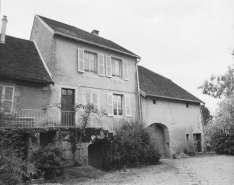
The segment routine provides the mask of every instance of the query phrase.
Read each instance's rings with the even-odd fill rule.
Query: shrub
[[[129,122],[124,120],[120,123],[120,127],[115,130],[116,134],[111,145],[110,155],[111,159],[111,163],[112,167],[119,167],[130,166],[138,164],[147,164],[156,162],[159,160],[159,156],[153,145],[153,143],[151,142],[149,130],[142,123],[135,121],[131,121]]]
[[[21,182],[20,176],[23,171],[22,169],[25,164],[25,163],[22,159],[22,145],[23,143],[21,142],[20,135],[16,134],[11,131],[7,130],[2,130],[0,134],[0,184],[9,185],[13,185],[17,184]]]
[[[34,152],[33,157],[35,164],[36,168],[37,168],[45,172],[45,176],[43,176],[47,179],[50,179],[56,177],[56,175],[62,172],[64,164],[66,160],[63,154],[63,150],[62,149],[51,144],[48,144],[46,147],[42,148],[39,149]]]
[[[213,150],[218,153],[221,154],[225,154],[234,155],[234,134],[227,134],[221,131],[220,132],[213,135],[212,135],[210,139],[211,139],[212,150]]]

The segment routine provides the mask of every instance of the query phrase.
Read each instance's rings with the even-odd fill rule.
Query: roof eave
[[[189,99],[176,98],[165,96],[161,96],[152,94],[148,94],[141,90],[141,95],[145,97],[156,97],[160,98],[169,99],[181,101],[188,102],[201,103],[206,104],[202,101],[188,100]]]
[[[46,80],[42,80],[27,78],[19,77],[9,76],[3,75],[3,78],[6,78],[14,80],[20,80],[32,82],[40,83],[49,84],[53,84],[54,86],[54,81]],[[2,76],[1,74],[0,76]]]
[[[141,57],[137,55],[135,55],[125,52],[112,48],[102,45],[88,41],[75,37],[65,34],[55,31],[54,34],[55,34],[69,38],[75,40],[86,43],[94,45],[100,47],[111,50],[117,52],[122,53],[120,54],[124,54],[132,57],[137,57],[135,58],[141,59]]]

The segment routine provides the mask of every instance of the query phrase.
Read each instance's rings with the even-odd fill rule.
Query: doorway
[[[193,134],[194,148],[195,152],[202,152],[201,141],[201,134]]]
[[[75,121],[74,118],[75,120],[74,114],[75,116],[74,109],[75,104],[74,97],[74,90],[70,89],[64,89],[63,87],[61,94],[61,114],[62,126],[74,126]]]

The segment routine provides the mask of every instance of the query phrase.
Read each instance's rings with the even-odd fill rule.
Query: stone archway
[[[162,158],[169,158],[170,156],[170,145],[169,132],[168,128],[164,124],[158,123],[154,123],[149,126],[150,129],[151,127],[151,139],[155,145],[156,150],[157,150],[161,157]]]
[[[107,145],[106,141],[97,141],[99,142],[94,142],[94,143],[89,145],[88,148],[88,164],[96,168],[103,169],[109,169],[110,166],[109,161],[109,145]]]

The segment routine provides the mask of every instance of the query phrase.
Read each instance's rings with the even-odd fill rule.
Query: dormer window
[[[93,53],[87,52],[85,50],[84,55],[84,71],[91,73],[97,74],[97,55]]]

